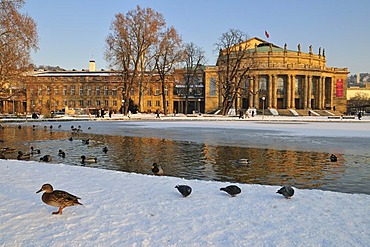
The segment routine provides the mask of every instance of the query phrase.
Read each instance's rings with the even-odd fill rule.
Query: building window
[[[277,82],[277,93],[282,94],[284,94],[284,79],[282,77],[278,77]]]
[[[92,106],[91,100],[88,100],[87,102],[87,106],[90,107]]]
[[[262,92],[266,92],[267,90],[267,80],[266,76],[263,76],[259,77],[259,91]]]
[[[71,108],[72,107],[76,107],[76,103],[75,100],[71,100],[70,103]]]
[[[91,86],[87,86],[87,96],[91,96],[92,94],[92,90]]]
[[[59,88],[57,85],[54,89],[54,95],[59,95]]]
[[[148,100],[147,103],[147,107],[151,107],[152,106],[151,101],[152,100]]]
[[[96,86],[96,96],[100,96],[100,86]]]
[[[117,100],[113,100],[113,106],[117,106]]]
[[[108,100],[104,100],[104,106],[107,107],[109,106],[109,101]]]
[[[109,90],[107,86],[104,86],[104,94],[105,96],[109,96]]]
[[[112,91],[112,96],[116,97],[117,95],[117,88],[114,88]]]
[[[134,88],[131,88],[130,90],[130,94],[133,95],[134,95]]]
[[[63,96],[66,96],[67,94],[67,86],[63,86]]]
[[[79,95],[82,96],[84,95],[84,87],[81,85],[79,89]]]
[[[66,106],[67,106],[67,100],[63,100],[63,105]]]
[[[47,86],[47,95],[51,95],[51,90],[50,86]]]
[[[79,105],[80,107],[84,107],[84,100],[79,100]]]
[[[160,107],[160,101],[158,100],[156,100],[155,105],[156,107]]]
[[[42,93],[42,86],[39,86],[38,89],[38,95],[40,95],[41,97]]]
[[[160,89],[158,88],[156,88],[155,93],[156,96],[160,95]]]
[[[101,105],[101,101],[100,100],[96,100],[96,106],[100,107]]]
[[[209,87],[210,87],[209,95],[212,96],[216,96],[217,91],[216,90],[216,79],[214,78],[210,78],[210,83]]]
[[[151,87],[149,87],[148,91],[148,95],[151,96],[153,95],[153,88]]]
[[[75,85],[71,85],[71,95],[75,95]]]
[[[43,104],[42,100],[39,100],[38,103],[41,107]]]

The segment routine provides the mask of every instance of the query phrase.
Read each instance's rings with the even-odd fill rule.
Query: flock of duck
[[[51,213],[54,214],[61,214],[64,208],[77,205],[84,205],[77,200],[82,198],[61,190],[54,190],[52,184],[44,184],[36,193],[44,192],[42,196],[42,201],[46,204],[54,207],[58,207],[58,211]],[[32,155],[41,153],[42,152],[38,149],[31,147],[29,153],[23,153],[22,151],[18,151],[17,160],[29,160]],[[294,189],[289,185],[285,185],[279,189],[276,193],[283,195],[286,199],[290,199],[294,194]],[[234,197],[241,193],[241,189],[236,185],[231,185],[220,188],[220,190],[225,192]],[[188,185],[176,185],[175,187],[183,197],[188,197],[192,192],[192,188]],[[158,163],[153,163],[151,170],[154,175],[162,176],[164,173],[163,169]],[[97,157],[88,157],[81,155],[81,164],[90,163],[97,163]],[[4,158],[4,153],[9,152],[13,152],[16,150],[5,147],[0,151],[0,158]],[[50,155],[45,155],[40,157],[40,161],[49,162],[52,160]],[[73,133],[82,131],[80,126],[76,127],[70,126]],[[236,162],[242,164],[248,164],[250,163],[248,159],[241,159]],[[331,154],[330,159],[331,162],[336,162],[337,158],[335,154]],[[65,152],[60,149],[57,156],[65,157]],[[82,140],[83,144],[89,144],[89,139],[85,140]],[[108,148],[104,147],[102,151],[107,154]],[[52,125],[50,125],[49,129],[53,129]],[[72,137],[68,140],[73,141]],[[57,128],[61,128],[60,124]],[[46,125],[44,128],[47,129]]]
[[[26,161],[30,160],[36,156],[41,154],[41,150],[31,146],[29,152],[24,151],[15,149],[14,148],[4,147],[0,150],[0,159],[16,158],[17,160],[21,160]],[[97,163],[97,158],[94,156],[90,156],[80,155],[80,163],[84,165],[88,163]],[[44,162],[52,162],[52,156],[48,154],[45,155],[42,155],[39,159],[39,161]],[[71,129],[72,134],[82,132],[81,126],[75,127],[72,124]],[[66,158],[66,153],[62,149],[58,149],[58,156],[62,158]],[[43,129],[53,131],[53,125],[48,126],[44,126]],[[91,141],[88,139],[83,139],[82,144],[88,145]],[[108,152],[108,148],[105,146],[102,150],[105,154]],[[39,128],[36,124],[31,127],[35,130]],[[70,141],[74,141],[74,138],[72,136],[67,139]],[[62,125],[58,125],[58,129],[62,129]],[[23,127],[19,124],[18,129],[20,129]],[[1,124],[0,129],[5,128]],[[89,131],[92,127],[88,127]],[[12,155],[16,152],[16,156]],[[1,142],[5,142],[2,139]]]

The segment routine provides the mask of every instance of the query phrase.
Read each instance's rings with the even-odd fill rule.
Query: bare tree
[[[161,31],[165,26],[165,22],[163,16],[159,13],[150,8],[142,8],[138,5],[135,10],[131,10],[125,15],[120,13],[116,15],[111,27],[112,33],[106,38],[107,48],[105,54],[106,60],[110,62],[111,67],[116,68],[122,72],[122,91],[124,103],[124,112],[127,113],[128,104],[127,104],[130,97],[131,88],[138,85],[139,91],[139,107],[141,111],[141,100],[143,89],[143,80],[146,66],[149,64],[154,64],[147,60],[154,56],[149,53],[153,51],[151,48],[158,43]]]
[[[0,90],[3,91],[7,88],[19,87],[20,77],[23,73],[29,70],[31,66],[31,59],[30,54],[32,50],[38,50],[38,42],[37,27],[35,22],[31,17],[26,14],[19,13],[20,8],[24,5],[24,0],[1,0],[0,5],[0,82]]]
[[[203,49],[197,46],[193,43],[187,43],[189,44],[185,44],[184,55],[184,67],[185,71],[184,75],[185,95],[185,114],[187,114],[188,110],[188,100],[191,87],[192,88],[196,86],[198,79],[198,74],[201,67],[205,62],[206,61],[205,57],[205,53]]]
[[[167,115],[167,111],[166,88],[169,88],[165,81],[170,73],[172,74],[175,64],[181,61],[183,56],[182,42],[181,38],[173,27],[169,28],[162,34],[161,39],[158,45],[157,50],[156,62],[155,65],[160,78],[163,107],[164,114]]]
[[[249,69],[249,67],[245,59],[248,55],[248,47],[245,42],[247,39],[247,35],[239,30],[231,29],[227,32],[223,33],[218,43],[215,44],[219,51],[219,55],[217,63],[218,69],[218,85],[222,103],[221,112],[222,115],[226,115],[235,103],[240,93],[241,88]]]

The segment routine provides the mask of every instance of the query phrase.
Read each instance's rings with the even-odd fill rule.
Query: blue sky
[[[110,26],[116,13],[126,13],[139,5],[143,7],[150,7],[163,15],[168,26],[174,26],[182,37],[184,42],[192,42],[201,47],[206,52],[207,64],[214,64],[217,56],[214,45],[224,32],[232,28],[241,30],[250,36],[265,39],[264,30],[268,31],[270,35],[269,41],[282,47],[286,42],[289,49],[296,50],[299,43],[303,52],[308,52],[309,45],[313,45],[313,52],[318,53],[319,46],[325,49],[328,67],[348,68],[352,74],[363,72],[370,72],[370,36],[369,19],[370,1],[366,0],[349,1],[339,0],[313,0],[309,1],[279,0],[248,1],[244,0],[181,0],[143,1],[121,0],[58,0],[28,0],[21,11],[27,13],[37,22],[39,37],[39,50],[31,56],[35,65],[47,65],[60,66],[66,69],[87,69],[89,59],[95,59],[97,69],[110,68],[104,59],[105,40],[110,32]]]

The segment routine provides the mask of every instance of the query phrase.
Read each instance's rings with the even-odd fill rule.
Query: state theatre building
[[[299,43],[296,50],[288,49],[286,43],[283,48],[255,37],[241,44],[246,45],[248,54],[245,62],[250,68],[247,80],[242,91],[247,93],[240,93],[240,98],[237,104],[238,108],[246,109],[251,108],[262,109],[262,103],[264,103],[266,108],[279,110],[280,109],[301,109],[324,110],[335,110],[341,112],[346,112],[346,102],[347,76],[349,72],[347,68],[326,67],[326,58],[324,49],[318,48],[316,53],[314,54],[312,46],[306,48],[308,52],[303,52]]]

